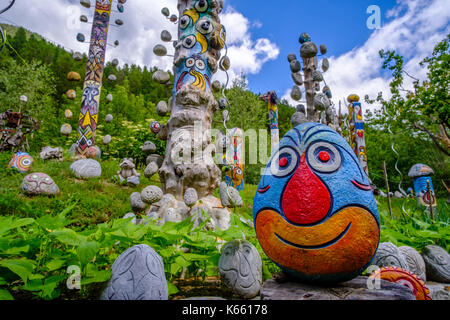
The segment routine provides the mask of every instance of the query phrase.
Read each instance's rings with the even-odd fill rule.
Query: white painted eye
[[[201,70],[205,70],[206,66],[204,62],[201,60],[196,60],[195,64],[197,68]]]
[[[291,174],[298,166],[299,162],[299,158],[298,154],[295,150],[290,147],[284,147],[277,152],[272,158],[270,169],[272,175],[280,178],[285,177]]]
[[[192,68],[195,64],[195,59],[193,58],[189,58],[187,59],[185,64],[187,68]]]
[[[209,4],[207,0],[198,0],[195,5],[195,8],[198,12],[203,13],[207,11],[209,7]]]
[[[29,166],[31,164],[31,160],[29,159],[25,159],[22,161],[22,165],[27,166]]]
[[[191,35],[187,37],[183,40],[183,46],[188,49],[190,49],[194,47],[197,41],[195,36]]]
[[[213,31],[214,27],[211,21],[207,18],[201,18],[196,24],[196,30],[202,34],[206,35],[207,34],[211,33]]]
[[[318,142],[311,146],[308,150],[307,155],[307,159],[310,166],[315,170],[319,172],[326,173],[331,173],[337,171],[340,167],[342,162],[341,155],[335,146],[329,143],[325,142]]]
[[[191,18],[187,15],[183,15],[185,16],[182,16],[180,20],[180,24],[179,24],[181,29],[183,30],[187,28],[191,20]]]

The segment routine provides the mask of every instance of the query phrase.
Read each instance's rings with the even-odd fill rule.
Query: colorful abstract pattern
[[[271,155],[277,150],[279,143],[279,136],[278,113],[278,108],[277,101],[278,99],[276,93],[272,91],[260,97],[260,98],[268,103],[268,109],[269,119],[271,134]]]
[[[372,278],[384,280],[391,282],[400,284],[405,286],[409,288],[413,293],[417,300],[432,300],[430,293],[430,291],[426,286],[424,282],[416,275],[408,271],[398,267],[386,267],[374,272],[370,277]]]
[[[307,123],[294,128],[281,140],[279,149],[268,163],[254,199],[253,214],[257,236],[264,251],[284,271],[304,281],[317,282],[340,282],[349,280],[359,275],[370,263],[377,249],[379,241],[379,217],[376,203],[368,178],[348,143],[336,132],[327,126],[316,123]]]
[[[107,42],[107,38],[109,23],[111,12],[111,0],[97,0],[95,10],[87,65],[82,100],[81,110],[79,118],[79,122],[77,148],[77,153],[83,157],[87,157],[89,148],[95,145],[95,137],[98,120],[98,116],[103,73],[104,67]]]
[[[226,156],[226,162],[229,166],[229,170],[227,172],[226,179],[227,185],[235,188],[240,191],[244,189],[244,135],[242,130],[238,128],[234,128],[229,131],[228,135],[230,143],[227,147]]]
[[[20,173],[24,173],[30,171],[34,160],[28,153],[22,152],[17,152],[19,153],[15,153],[13,157],[9,163],[7,167],[7,169],[15,169],[19,171]]]
[[[182,53],[179,58],[175,60],[175,80],[173,90],[173,96],[186,84],[190,84],[202,91],[210,89],[212,73],[217,72],[217,63],[212,61],[217,59],[212,52],[213,51],[222,49],[225,45],[226,37],[226,32],[223,26],[215,22],[212,16],[213,0],[195,0],[192,7],[186,9],[179,19],[179,46],[183,47]]]
[[[31,195],[55,195],[60,192],[59,188],[51,177],[43,173],[33,173],[26,176],[23,181],[21,187],[24,193]]]
[[[358,158],[366,174],[368,175],[368,169],[366,149],[365,136],[362,108],[361,103],[352,101],[349,106],[350,134],[351,142],[351,146]],[[350,97],[353,97],[354,100],[356,96],[350,96],[349,99],[351,101]]]

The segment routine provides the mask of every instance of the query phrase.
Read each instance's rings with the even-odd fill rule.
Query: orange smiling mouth
[[[323,275],[352,273],[359,270],[369,263],[376,251],[379,240],[379,229],[377,221],[368,210],[358,207],[348,207],[337,213],[321,224],[313,226],[296,226],[289,223],[278,213],[272,210],[263,210],[256,217],[255,226],[258,239],[265,253],[276,263],[281,266],[306,275]]]

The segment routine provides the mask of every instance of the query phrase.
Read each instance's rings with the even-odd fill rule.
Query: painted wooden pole
[[[279,132],[278,115],[277,94],[273,91],[271,91],[266,94],[260,98],[268,103],[268,110],[270,127],[271,135],[271,154],[273,155],[278,148],[279,142]]]
[[[359,96],[355,94],[351,94],[347,99],[349,103],[350,103],[348,107],[349,111],[350,133],[350,144],[366,174],[369,175],[368,168],[366,148],[363,115],[361,103],[359,101]]]
[[[227,148],[226,161],[229,166],[229,170],[227,171],[226,178],[227,185],[235,188],[239,191],[244,190],[244,140],[244,134],[242,130],[238,128],[232,128],[228,134],[230,139],[230,144]]]
[[[430,180],[426,180],[427,186],[426,184],[427,192],[429,199],[433,199],[432,188],[431,190]],[[433,202],[434,201],[429,201],[429,208],[432,221],[434,219]]]
[[[99,156],[100,149],[95,146],[95,138],[98,120],[100,97],[105,60],[106,49],[107,45],[107,39],[111,10],[111,0],[97,0],[96,3],[89,50],[88,60],[86,70],[82,100],[80,116],[79,117],[77,143],[77,158],[84,158],[89,157],[94,158]]]

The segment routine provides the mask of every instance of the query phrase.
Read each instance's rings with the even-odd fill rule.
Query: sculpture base
[[[352,280],[339,284],[333,285],[321,286],[289,281],[284,283],[280,283],[272,279],[265,282],[261,290],[261,296],[262,300],[416,300],[414,295],[409,288],[398,284],[389,282],[384,280],[380,280],[380,289],[368,289],[368,283],[373,283],[366,277],[360,276]]]
[[[198,200],[194,206],[189,207],[182,201],[178,200],[171,194],[165,194],[162,199],[162,200],[152,205],[147,213],[147,217],[157,220],[159,225],[162,225],[169,221],[178,223],[190,218],[195,222],[194,227],[196,227],[206,220],[208,217],[201,213],[204,211],[211,218],[206,224],[206,228],[210,230],[215,230],[218,228],[222,230],[227,230],[230,226],[230,210],[222,206],[221,201],[213,196],[208,196]]]

